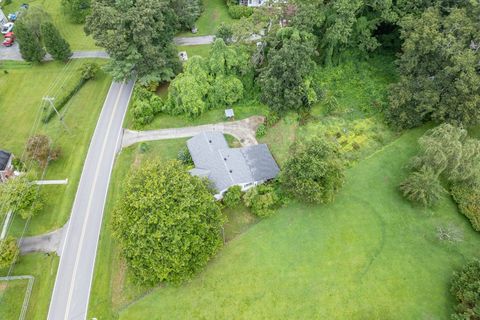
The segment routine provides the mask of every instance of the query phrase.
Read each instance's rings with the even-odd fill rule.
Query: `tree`
[[[80,70],[82,79],[87,80],[89,80],[94,79],[100,68],[98,64],[93,62],[86,62],[88,63],[83,63]]]
[[[281,205],[282,204],[281,199],[272,185],[267,184],[263,184],[253,188],[249,189],[244,196],[244,201],[246,206],[251,209],[252,213],[259,217],[264,218],[271,216]]]
[[[148,90],[142,86],[136,86],[133,96],[132,110],[133,120],[133,125],[136,127],[141,127],[152,122],[154,118],[158,113],[162,111],[163,106],[163,102],[161,98],[155,94]]]
[[[180,29],[192,29],[194,26],[196,21],[201,14],[203,9],[201,0],[177,0],[172,2],[173,7],[176,14],[179,20],[178,22]]]
[[[30,181],[29,177],[25,175],[22,175],[14,178],[9,179],[5,182],[0,184],[0,201],[3,205],[2,209],[6,212],[10,211],[17,212],[24,219],[30,218],[42,209],[43,205],[43,202],[37,186]]]
[[[14,263],[16,258],[19,254],[19,250],[16,239],[12,237],[8,237],[0,241],[0,269],[8,268],[9,267]]]
[[[50,138],[45,135],[38,134],[29,138],[26,149],[27,156],[30,160],[37,161],[42,168],[46,167],[49,161],[55,160],[59,157],[61,153],[61,149],[59,147],[55,148],[52,145]]]
[[[392,125],[399,128],[407,128],[414,127],[431,120],[439,123],[448,122],[459,125],[470,126],[480,123],[480,75],[478,71],[478,62],[480,55],[476,42],[480,37],[477,18],[480,11],[480,5],[476,4],[469,10],[462,8],[452,8],[447,16],[437,8],[430,8],[425,11],[420,18],[416,16],[407,16],[401,21],[402,30],[401,37],[403,41],[402,54],[398,62],[400,74],[400,81],[392,86],[390,97],[390,105],[387,111],[387,117]],[[462,20],[462,24],[457,23]]]
[[[233,208],[239,205],[241,201],[242,197],[242,190],[240,186],[233,186],[228,189],[224,195],[222,200],[226,207],[231,208]]]
[[[458,304],[455,308],[455,313],[451,318],[458,320],[470,319],[475,320],[480,318],[480,260],[473,260],[465,265],[462,270],[458,272],[454,272],[451,284],[451,288],[450,290],[452,294],[457,300]]]
[[[420,171],[415,171],[405,180],[401,183],[400,188],[404,196],[411,201],[418,203],[426,207],[430,207],[437,203],[445,192],[445,190],[442,186],[437,176],[433,170],[429,169],[423,169]]]
[[[260,71],[258,82],[260,86],[262,95],[261,98],[273,111],[280,113],[284,113],[290,110],[298,111],[304,109],[309,108],[317,99],[316,93],[310,80],[311,71],[315,68],[315,63],[312,59],[315,52],[313,35],[290,28],[286,27],[278,31],[274,40],[268,46],[267,63]]]
[[[173,42],[173,38],[178,29],[178,19],[173,8],[173,0],[149,0],[125,1],[95,0],[92,4],[92,13],[87,18],[85,29],[87,33],[93,37],[97,45],[104,47],[111,58],[105,69],[117,80],[129,79],[136,75],[143,86],[153,82],[170,81],[180,70],[180,64]]]
[[[41,30],[42,36],[47,52],[52,56],[54,60],[65,61],[71,57],[72,53],[70,49],[70,46],[66,40],[62,37],[57,29],[52,22],[44,22],[41,26]]]
[[[205,266],[208,261],[218,250],[222,246],[221,229],[223,222],[223,217],[219,207],[207,186],[207,182],[197,177],[192,177],[178,161],[170,161],[163,163],[149,161],[131,173],[126,180],[124,193],[116,206],[113,216],[112,224],[114,235],[121,245],[122,253],[136,280],[141,283],[153,285],[163,281],[177,283],[190,278],[196,272]]]
[[[31,62],[38,62],[42,61],[46,53],[41,44],[40,40],[33,31],[23,24],[17,23],[15,27],[15,32],[19,45],[21,57],[25,60]]]
[[[241,99],[244,93],[244,88],[242,83],[237,77],[233,76],[219,76],[214,81],[208,94],[209,96],[209,101],[213,107],[220,106],[230,106]]]
[[[68,16],[71,22],[78,24],[82,24],[85,23],[86,18],[90,13],[91,4],[91,0],[62,0],[61,4]]]
[[[322,137],[315,137],[306,143],[296,143],[292,149],[291,156],[288,160],[281,176],[281,180],[283,187],[287,192],[300,200],[312,203],[328,203],[333,201],[335,195],[344,183],[344,161],[342,160],[338,145],[331,142]]]
[[[215,36],[216,39],[222,39],[224,43],[228,45],[229,44],[233,43],[233,28],[228,24],[222,23],[217,29]]]

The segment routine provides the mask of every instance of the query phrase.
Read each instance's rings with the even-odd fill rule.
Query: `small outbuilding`
[[[259,184],[263,183],[276,177],[280,170],[269,149],[266,144],[261,144],[238,148],[230,148],[224,136],[221,132],[204,132],[193,137],[186,142],[193,161],[195,165],[194,169],[190,170],[191,175],[207,178],[211,181],[213,186],[218,192],[215,196],[218,199],[222,198],[224,193],[232,186],[238,185],[245,191]]]
[[[225,112],[225,117],[228,119],[234,119],[234,113],[233,109],[226,109]]]

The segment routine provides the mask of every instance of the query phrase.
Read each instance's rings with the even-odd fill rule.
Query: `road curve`
[[[122,124],[133,89],[134,81],[130,81],[126,83],[112,83],[99,118],[95,131],[90,144],[77,191],[61,252],[60,262],[53,291],[48,314],[48,320],[73,320],[86,318],[99,236],[110,177],[116,153],[120,147],[122,132]]]

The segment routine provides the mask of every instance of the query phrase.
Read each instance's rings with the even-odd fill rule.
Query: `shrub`
[[[267,127],[272,127],[279,122],[280,118],[280,117],[277,113],[273,111],[269,111],[266,117],[265,122],[265,123]]]
[[[16,239],[12,237],[7,237],[6,239],[2,240],[0,240],[0,269],[3,269],[9,267],[14,262],[16,258],[19,253],[19,250]]]
[[[452,224],[447,225],[437,226],[437,237],[439,240],[448,242],[453,243],[459,242],[463,241],[463,233],[462,229]]]
[[[250,7],[239,5],[230,5],[228,8],[229,15],[234,19],[240,19],[243,17],[248,17],[252,15],[254,9]]]
[[[280,207],[282,203],[280,197],[272,186],[268,184],[263,184],[258,186],[247,191],[244,196],[244,202],[247,207],[251,209],[252,213],[259,217],[263,218],[271,216],[274,212],[274,211]]]
[[[462,184],[457,184],[452,187],[451,193],[455,202],[456,202],[461,213],[465,215],[470,221],[473,227],[476,231],[480,231],[480,187],[476,186],[473,187],[468,185]]]
[[[344,163],[339,150],[338,144],[332,142],[323,137],[318,136],[305,143],[297,143],[292,148],[292,154],[285,166],[281,177],[282,185],[285,191],[292,195],[300,200],[313,203],[328,203],[334,200],[335,195],[344,183]]]
[[[185,145],[184,147],[180,149],[177,155],[177,159],[185,165],[189,166],[194,164],[190,153],[187,147]]]
[[[451,285],[451,292],[458,302],[457,306],[455,308],[455,314],[451,317],[454,319],[473,319],[471,320],[480,319],[480,260],[473,260],[465,265],[463,269],[459,272],[454,273]]]
[[[152,122],[157,114],[161,112],[164,104],[161,98],[154,93],[150,91],[146,88],[141,86],[137,86],[134,93],[133,97],[133,101],[131,110],[132,114],[133,126],[137,128],[141,127]]]
[[[445,192],[437,176],[432,169],[424,169],[423,170],[411,173],[409,177],[400,184],[400,189],[405,197],[409,200],[420,204],[426,207],[429,207],[437,203]]]
[[[223,200],[224,205],[229,208],[233,208],[237,206],[238,206],[241,201],[242,195],[242,191],[240,186],[233,186],[228,189],[224,195]]]
[[[100,68],[98,64],[96,63],[91,62],[89,63],[83,63],[80,69],[82,79],[87,80],[94,79]]]
[[[2,208],[5,212],[12,211],[16,212],[24,219],[30,218],[42,209],[43,204],[38,187],[30,181],[26,174],[10,179],[5,182],[0,184],[0,203],[2,203]]]
[[[264,124],[260,124],[256,131],[256,137],[259,138],[264,137],[266,135],[267,131],[266,126]]]

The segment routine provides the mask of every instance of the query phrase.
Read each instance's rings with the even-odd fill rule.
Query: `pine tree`
[[[45,51],[42,46],[40,40],[34,32],[27,26],[21,23],[17,23],[15,28],[15,32],[20,48],[20,52],[23,59],[30,62],[38,62],[42,61],[45,55]]]
[[[60,34],[57,28],[50,22],[46,22],[41,25],[41,31],[46,50],[52,56],[54,60],[65,61],[69,58],[72,54],[70,47],[68,43]]]

